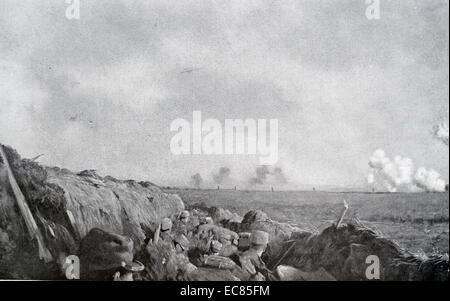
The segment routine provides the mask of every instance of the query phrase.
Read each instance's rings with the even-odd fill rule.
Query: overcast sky
[[[399,155],[411,158],[415,165],[437,170],[448,181],[448,147],[433,138],[430,131],[434,124],[448,120],[448,34],[448,0],[423,0],[381,1],[381,19],[367,20],[365,0],[243,1],[186,0],[180,1],[81,0],[80,20],[67,20],[64,1],[0,0],[0,142],[14,147],[26,158],[43,153],[40,163],[78,170],[96,168],[101,175],[109,174],[121,178],[147,179],[162,185],[185,185],[192,174],[199,172],[206,181],[222,166],[230,167],[232,178],[242,182],[253,175],[258,162],[257,156],[173,156],[170,151],[170,122],[177,118],[192,119],[192,110],[201,110],[204,118],[277,118],[279,122],[279,165],[292,188],[302,184],[348,186],[363,186],[369,169],[368,159],[375,149],[383,148],[389,156]]]

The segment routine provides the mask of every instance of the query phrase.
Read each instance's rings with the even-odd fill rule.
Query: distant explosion
[[[416,186],[426,191],[445,191],[446,189],[446,184],[444,180],[443,180],[438,172],[432,169],[428,170],[422,167],[417,170],[417,171],[414,177],[414,182]]]
[[[218,172],[218,173],[213,175],[213,179],[215,183],[219,185],[222,184],[227,183],[230,181],[230,177],[231,171],[228,167],[221,167]]]
[[[283,184],[287,183],[287,181],[282,169],[278,167],[271,168],[270,166],[264,165],[262,166],[258,166],[255,171],[256,175],[256,177],[254,177],[250,178],[249,183],[252,185],[260,185],[268,183],[268,182],[276,184]]]
[[[448,146],[449,144],[449,128],[448,124],[444,123],[440,123],[442,124],[435,125],[432,130],[434,138],[435,138],[441,141],[446,145]]]
[[[383,150],[377,149],[369,159],[369,165],[372,169],[371,173],[368,176],[368,183],[372,185],[377,184],[382,186],[390,192],[405,191],[411,191],[418,188],[430,192],[441,192],[446,190],[446,185],[440,174],[436,171],[432,169],[420,168],[414,173],[414,166],[412,160],[408,158],[397,156],[392,160],[387,156]]]
[[[191,185],[192,185],[196,188],[200,188],[203,182],[203,180],[200,174],[199,173],[195,173],[197,174],[192,175],[190,179],[190,181]]]
[[[369,184],[373,184],[378,180],[389,192],[396,192],[398,189],[403,187],[409,190],[409,186],[411,185],[413,172],[414,168],[412,160],[409,158],[404,158],[400,156],[396,156],[393,161],[387,157],[384,151],[378,148],[369,159],[369,165],[372,169],[372,173],[370,173],[368,178]]]
[[[387,157],[385,153],[382,149],[377,149],[369,159],[369,165],[372,169],[367,178],[369,184],[373,185],[377,184],[382,186],[391,192],[395,192],[399,190],[404,190],[409,191],[419,189],[429,192],[442,192],[448,190],[448,186],[437,171],[423,167],[418,168],[414,173],[414,166],[411,159],[399,156],[396,156],[393,161]],[[448,146],[449,144],[449,129],[448,124],[443,122],[434,126],[432,130],[433,137],[439,140]]]

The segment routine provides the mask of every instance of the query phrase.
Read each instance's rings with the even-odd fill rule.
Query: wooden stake
[[[42,234],[39,229],[28,205],[24,196],[19,187],[10,167],[9,163],[3,149],[3,145],[0,145],[0,155],[6,167],[8,173],[8,177],[9,183],[12,189],[16,199],[18,206],[23,217],[31,238],[36,238],[38,245],[39,254],[39,258],[44,260],[47,263],[53,260],[52,256],[49,251],[45,246],[44,240]]]
[[[336,224],[335,227],[338,228],[342,222],[347,211],[349,207],[348,204],[344,198],[343,203],[344,207],[341,214],[339,219]]]

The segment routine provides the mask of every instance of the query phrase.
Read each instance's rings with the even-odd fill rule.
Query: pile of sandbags
[[[241,223],[240,222],[242,221],[242,217],[235,213],[233,213],[229,210],[223,208],[217,207],[211,207],[209,211],[209,213],[212,218],[216,224],[219,224],[224,221]]]

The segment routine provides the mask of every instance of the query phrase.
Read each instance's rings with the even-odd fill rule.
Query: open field
[[[187,205],[204,202],[206,206],[216,206],[231,210],[242,215],[251,209],[259,209],[264,211],[274,220],[291,223],[306,229],[321,230],[337,219],[342,208],[342,200],[346,199],[350,206],[347,216],[349,218],[356,216],[367,225],[381,232],[385,237],[395,240],[402,246],[412,251],[448,253],[449,243],[449,192],[443,193],[339,193],[335,192],[263,191],[205,190],[184,189],[173,189],[165,191],[178,194]]]

